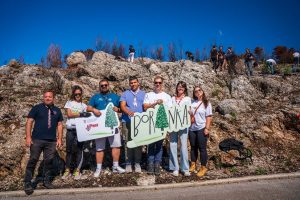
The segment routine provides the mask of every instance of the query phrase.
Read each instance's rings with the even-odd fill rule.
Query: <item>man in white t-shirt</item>
[[[266,63],[272,75],[273,74],[275,73],[275,72],[274,68],[277,63],[276,62],[274,59],[268,59],[267,61],[266,59]]]
[[[170,107],[172,106],[172,101],[171,96],[164,92],[163,91],[163,78],[159,76],[156,76],[154,80],[154,91],[152,92],[147,93],[144,100],[144,110],[146,110],[149,108],[154,108],[156,105],[163,104]],[[163,151],[162,148],[163,140],[161,140],[148,145],[148,173],[151,174],[155,173],[155,175],[159,175],[160,173],[160,164],[162,160],[162,155]]]

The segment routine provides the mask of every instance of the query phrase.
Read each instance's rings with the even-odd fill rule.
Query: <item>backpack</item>
[[[229,139],[225,139],[219,143],[219,148],[220,150],[225,152],[228,153],[228,151],[233,150],[237,150],[239,153],[239,157],[234,158],[236,159],[241,160],[244,160],[248,158],[253,162],[252,157],[252,151],[249,149],[244,147],[243,142],[237,140],[233,138],[227,138]]]

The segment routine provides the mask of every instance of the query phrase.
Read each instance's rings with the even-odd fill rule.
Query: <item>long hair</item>
[[[205,108],[207,108],[209,100],[208,99],[204,91],[200,85],[196,85],[195,87],[194,85],[193,94],[193,98],[194,100],[198,100],[197,96],[195,94],[195,89],[198,88],[203,92],[202,99],[203,105],[204,103]]]
[[[77,85],[76,85],[72,87],[72,94],[70,100],[75,100],[75,92],[76,90],[80,90],[81,94],[83,94],[83,91],[81,87]]]
[[[186,82],[182,81],[179,81],[176,86],[176,87],[175,91],[176,89],[175,93],[177,97],[178,93],[177,89],[180,84],[184,89],[184,92],[185,96],[189,96],[188,95],[187,85]]]

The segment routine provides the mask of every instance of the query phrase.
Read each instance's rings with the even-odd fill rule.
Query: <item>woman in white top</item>
[[[181,143],[180,150],[180,167],[181,171],[184,175],[185,176],[190,176],[189,168],[188,155],[187,139],[188,137],[188,130],[186,127],[186,129],[175,132],[170,133],[170,150],[169,165],[169,169],[173,171],[173,176],[178,176],[179,172],[178,158],[177,155],[178,137],[179,135]],[[190,102],[191,104],[191,99],[192,98],[188,97],[187,85],[184,81],[180,81],[177,83],[176,90],[176,96],[172,96],[172,104],[174,105],[176,104],[181,105],[186,102]]]
[[[205,175],[207,171],[206,165],[208,156],[207,155],[207,141],[209,134],[210,129],[212,120],[212,107],[205,94],[203,90],[200,86],[195,86],[193,92],[193,101],[191,107],[191,115],[194,115],[195,119],[195,122],[191,124],[189,131],[189,137],[191,148],[191,162],[190,171],[193,172],[196,170],[196,163],[198,156],[198,149],[200,152],[200,157],[201,167],[197,175],[200,177]]]
[[[78,142],[77,137],[76,129],[75,118],[82,117],[89,117],[91,113],[86,113],[87,104],[82,103],[82,88],[76,85],[72,88],[72,92],[71,99],[65,104],[64,108],[66,109],[67,117],[67,121],[66,125],[67,129],[66,138],[66,149],[67,153],[66,158],[66,169],[62,178],[64,179],[72,175],[70,170],[73,151],[76,149],[73,149],[73,144],[76,143],[77,149],[76,165],[76,169],[73,171],[74,179],[80,179],[81,175],[80,170],[83,160],[83,142]]]

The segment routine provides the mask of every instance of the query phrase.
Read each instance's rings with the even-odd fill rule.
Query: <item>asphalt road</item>
[[[287,199],[291,200],[295,199],[300,200],[300,178],[294,178],[290,179],[286,179],[264,180],[248,182],[217,185],[200,186],[194,187],[150,190],[119,192],[104,192],[80,194],[54,195],[33,196],[27,197],[10,197],[8,198],[0,197],[0,199],[25,200],[25,199],[36,200],[79,200],[83,199],[94,200],[100,200],[104,199],[111,200],[138,200],[142,199],[151,200],[161,199],[176,200],[196,200],[200,199],[211,200],[216,200],[218,199],[223,200],[227,199],[232,200],[256,200]]]

